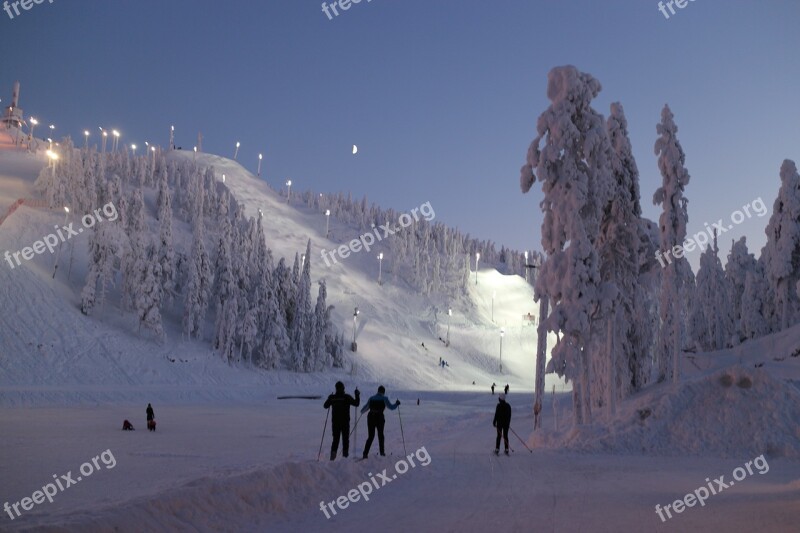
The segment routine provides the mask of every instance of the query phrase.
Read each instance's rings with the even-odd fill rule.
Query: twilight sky
[[[551,67],[570,63],[598,78],[604,87],[594,106],[606,116],[613,100],[624,105],[640,172],[644,214],[655,221],[659,213],[651,198],[660,181],[653,149],[661,107],[668,102],[673,110],[692,179],[688,187],[690,235],[721,218],[729,226],[731,213],[761,196],[770,210],[779,186],[778,172],[784,158],[800,160],[800,30],[800,3],[794,1],[695,0],[666,20],[654,0],[507,0],[500,2],[469,0],[363,0],[329,21],[317,0],[250,0],[86,1],[56,0],[36,5],[12,19],[0,10],[0,97],[7,106],[14,79],[22,82],[21,107],[44,123],[55,123],[57,138],[70,133],[80,146],[84,128],[97,140],[98,126],[120,129],[125,144],[149,141],[167,145],[169,125],[175,124],[178,144],[191,150],[199,129],[204,135],[204,150],[232,157],[236,140],[242,141],[238,159],[255,172],[258,152],[265,153],[263,175],[275,188],[290,177],[298,190],[349,191],[385,206],[406,211],[430,200],[439,221],[516,248],[540,249],[540,184],[525,196],[519,191],[519,172],[539,114],[547,107],[546,76]],[[721,237],[723,263],[732,239],[746,234],[752,252],[760,250],[768,217],[752,216]],[[688,255],[696,267],[699,252]]]

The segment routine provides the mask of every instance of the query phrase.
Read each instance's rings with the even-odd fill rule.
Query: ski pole
[[[527,449],[532,453],[534,453],[532,451],[526,444],[513,429],[509,425],[509,428],[512,432],[520,441],[523,445]]]
[[[359,415],[357,418],[356,416],[356,421],[355,425],[353,429],[354,435],[355,435],[353,439],[354,447],[353,445],[354,450],[357,443],[357,426],[360,419]],[[358,411],[358,407],[354,405],[354,409],[357,414]]]
[[[407,454],[403,430],[402,420],[402,417],[400,413],[400,409],[398,405],[398,412],[400,424],[402,441],[403,441],[404,450],[404,454],[408,455]]]
[[[350,430],[350,435],[353,435],[353,432],[355,432],[357,436],[357,426],[360,419],[363,415],[363,413],[360,413],[356,421],[356,423],[351,431]]]
[[[327,426],[327,422],[330,412],[330,406],[327,410],[327,412],[321,440],[317,461],[321,460],[320,459],[322,447],[324,441],[324,437]]]

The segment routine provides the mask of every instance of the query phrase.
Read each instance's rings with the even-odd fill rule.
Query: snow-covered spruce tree
[[[731,290],[718,256],[717,236],[715,231],[712,245],[703,252],[700,259],[700,266],[696,279],[696,288],[691,299],[690,326],[690,335],[699,351],[713,351],[725,348],[729,342],[733,333],[733,306],[729,299]]]
[[[313,358],[313,371],[321,371],[330,367],[332,362],[326,340],[330,327],[329,318],[329,311],[326,301],[327,294],[325,280],[319,282],[318,295],[314,312],[309,350]]]
[[[771,296],[769,285],[764,277],[760,266],[753,271],[748,271],[745,276],[745,283],[742,298],[740,329],[741,335],[746,339],[755,339],[766,335],[770,332],[768,311],[769,307],[768,302]]]
[[[146,250],[146,262],[139,267],[139,281],[133,302],[139,321],[139,325],[149,329],[158,339],[163,340],[164,334],[160,310],[163,296],[162,284],[160,279],[161,271],[158,261],[158,248],[153,244],[149,244]]]
[[[129,246],[123,257],[122,264],[123,275],[122,298],[122,308],[130,310],[135,309],[135,299],[138,292],[142,269],[148,260],[146,255],[150,237],[148,228],[145,218],[145,207],[141,189],[135,188],[132,193],[132,199],[130,205],[130,210],[126,232],[128,236]]]
[[[538,120],[536,137],[528,150],[527,161],[521,170],[521,186],[523,193],[528,192],[537,178],[543,182],[544,199],[540,204],[544,212],[542,231],[542,246],[548,258],[542,266],[536,288],[537,298],[548,297],[552,310],[545,323],[548,330],[560,334],[547,369],[573,383],[574,420],[578,424],[591,423],[591,400],[590,393],[592,358],[600,355],[589,353],[592,327],[598,316],[604,294],[600,272],[600,259],[595,248],[603,208],[609,199],[612,178],[610,147],[603,117],[591,107],[591,101],[601,90],[601,84],[590,75],[579,71],[573,66],[553,68],[549,73],[547,91],[551,104]]]
[[[745,289],[746,276],[748,272],[756,272],[758,264],[753,254],[749,253],[745,236],[734,242],[728,255],[725,270],[725,275],[728,282],[729,295],[728,299],[731,303],[734,326],[734,332],[731,343],[735,345],[747,338],[742,329],[742,300]]]
[[[84,288],[81,295],[81,312],[86,315],[90,314],[95,305],[104,306],[107,288],[114,285],[115,261],[122,256],[124,250],[127,246],[127,237],[118,224],[107,222],[98,227],[89,241],[88,254],[88,271]]]
[[[776,320],[771,324],[773,331],[781,331],[796,324],[800,319],[800,298],[797,291],[797,284],[800,279],[800,176],[793,161],[785,159],[780,170],[781,186],[773,207],[773,212],[766,229],[767,241],[761,253],[767,280],[774,296],[773,305]]]
[[[633,369],[643,363],[636,358],[636,350],[641,348],[641,339],[635,328],[648,326],[647,321],[639,321],[634,311],[635,302],[639,289],[638,279],[640,259],[638,255],[639,249],[639,219],[641,212],[638,169],[632,151],[627,129],[627,122],[621,103],[613,103],[606,126],[612,150],[611,165],[613,173],[613,195],[611,201],[604,208],[597,245],[601,263],[600,270],[603,281],[616,286],[616,296],[613,300],[613,311],[607,315],[607,320],[612,320],[613,338],[609,339],[606,331],[599,332],[598,339],[605,341],[597,345],[606,349],[612,363],[606,366],[611,372],[607,388],[609,407],[613,413],[616,400],[626,397],[633,388]],[[610,341],[610,347],[604,345]]]
[[[676,135],[678,130],[669,106],[665,104],[661,116],[661,121],[657,126],[658,139],[655,144],[655,153],[658,157],[658,166],[663,179],[663,184],[655,193],[653,199],[654,205],[663,205],[663,211],[659,219],[660,241],[660,253],[666,260],[662,278],[660,311],[661,325],[657,355],[658,357],[659,381],[670,379],[675,382],[680,380],[679,370],[680,356],[684,342],[684,324],[687,313],[687,293],[685,286],[692,277],[691,268],[683,254],[682,247],[686,237],[686,225],[688,221],[687,200],[684,195],[684,191],[689,182],[690,176],[685,167],[685,155]]]
[[[175,296],[175,285],[174,281],[175,271],[175,253],[173,244],[172,229],[172,212],[171,195],[165,174],[164,173],[159,189],[158,219],[159,221],[159,240],[158,261],[161,271],[161,278],[164,302],[168,304],[172,302]]]
[[[188,337],[202,338],[203,334],[202,329],[207,313],[211,295],[211,290],[213,283],[210,260],[205,250],[202,223],[195,232],[191,259],[188,266],[189,271],[187,292],[184,305],[183,326],[183,333]]]
[[[311,286],[310,273],[310,238],[307,245],[306,258],[296,291],[295,315],[290,330],[290,353],[292,369],[298,372],[309,372],[313,370],[313,361],[309,352],[313,327],[313,316],[311,308],[310,295]]]
[[[234,276],[231,257],[230,244],[232,240],[232,231],[230,219],[226,215],[220,219],[221,229],[217,249],[214,270],[214,283],[213,296],[215,300],[216,318],[213,346],[226,362],[232,362],[235,343],[235,333],[237,325],[238,298],[236,282]]]

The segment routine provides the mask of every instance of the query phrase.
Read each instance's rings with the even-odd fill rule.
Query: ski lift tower
[[[1,121],[7,130],[13,127],[20,129],[25,125],[23,111],[19,106],[19,99],[20,85],[19,81],[15,81],[13,88],[11,105],[5,108]]]

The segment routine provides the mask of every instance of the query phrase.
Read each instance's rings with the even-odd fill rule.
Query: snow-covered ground
[[[69,471],[76,480],[81,465],[108,450],[116,463],[110,469],[101,461],[96,472],[12,521],[3,511],[0,530],[135,531],[201,530],[206,531],[479,531],[496,528],[513,531],[798,531],[800,500],[800,356],[800,330],[796,328],[721,353],[699,354],[683,361],[684,383],[657,386],[621,404],[607,430],[599,426],[569,431],[571,397],[561,381],[547,375],[543,430],[533,437],[532,393],[536,332],[521,317],[536,312],[531,287],[518,277],[483,268],[463,301],[453,303],[449,349],[442,344],[448,326],[446,310],[391,283],[378,286],[375,253],[359,253],[329,268],[313,256],[312,279],[325,279],[340,328],[352,332],[352,307],[360,308],[354,369],[324,374],[270,373],[229,366],[214,357],[206,343],[181,341],[180,332],[168,329],[163,345],[137,334],[134,321],[114,308],[87,318],[78,311],[79,290],[85,275],[86,235],[74,239],[74,267],[67,280],[68,246],[62,252],[58,274],[53,280],[54,257],[46,253],[12,270],[3,260],[0,278],[0,505],[18,502]],[[289,204],[235,162],[205,153],[196,157],[213,166],[251,216],[263,209],[267,241],[276,257],[292,257],[311,238],[314,254],[359,236],[357,230],[331,221],[331,239],[325,239],[325,216]],[[369,396],[381,382],[391,399],[401,398],[400,412],[387,412],[387,457],[357,462],[367,433],[365,419],[358,425],[349,460],[327,461],[331,426],[326,429],[321,462],[316,461],[325,422],[322,400],[276,399],[282,395],[328,395],[337,379]],[[16,152],[0,141],[0,214],[19,198],[32,197],[31,185],[46,162],[42,156]],[[63,221],[64,213],[22,206],[0,226],[0,253],[30,245]],[[770,470],[753,475],[662,523],[655,511],[723,475],[729,481],[734,469],[763,454]],[[494,457],[492,382],[511,385],[512,428],[535,450],[530,454],[512,433],[510,457]],[[399,459],[414,452],[417,466],[327,519],[319,503],[334,501],[384,471],[391,478]],[[159,424],[156,434],[145,431],[144,408],[152,401]],[[500,328],[506,329],[502,341],[503,375],[499,372]],[[120,432],[123,419],[133,422],[136,432]],[[441,369],[438,358],[445,358],[451,366]]]

